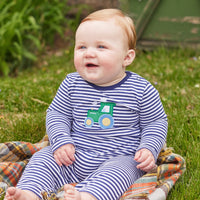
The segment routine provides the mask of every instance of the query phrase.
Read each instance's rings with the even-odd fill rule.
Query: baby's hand
[[[75,155],[75,148],[73,144],[68,144],[64,145],[57,149],[54,153],[54,157],[56,161],[56,163],[60,166],[64,165],[68,166],[72,164],[75,160],[74,153]]]
[[[140,163],[139,165],[138,163],[137,168],[142,170],[146,172],[150,171],[151,170],[156,166],[155,164],[155,160],[153,154],[147,149],[140,149],[140,150],[136,152],[134,160],[135,160]]]

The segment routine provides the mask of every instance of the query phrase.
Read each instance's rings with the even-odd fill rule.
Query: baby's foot
[[[76,190],[74,186],[67,184],[64,187],[65,194],[64,195],[64,200],[98,200],[95,197],[90,194],[86,192],[80,192]]]
[[[81,196],[80,192],[76,190],[74,186],[67,184],[64,186],[65,195],[64,193],[64,200],[81,200]]]
[[[38,197],[33,193],[28,191],[24,191],[20,189],[13,187],[9,187],[6,192],[6,194],[4,200],[38,200]]]

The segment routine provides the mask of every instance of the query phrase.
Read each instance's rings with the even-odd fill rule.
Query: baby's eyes
[[[85,46],[80,46],[79,49],[85,49],[87,47]]]
[[[107,48],[103,45],[98,45],[98,48],[103,49]]]
[[[77,49],[81,49],[79,50],[83,49],[87,49],[89,47],[83,45],[77,46],[76,50]],[[97,45],[96,49],[97,48],[100,49],[104,49],[108,48],[104,45]]]

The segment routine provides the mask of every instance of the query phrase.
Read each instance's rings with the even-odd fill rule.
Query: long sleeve
[[[53,152],[60,147],[65,144],[72,143],[73,145],[73,141],[70,135],[72,119],[72,113],[70,100],[69,89],[69,82],[71,81],[66,78],[62,83],[59,88],[55,97],[48,109],[47,111],[46,120],[46,129],[50,142],[51,147]]]
[[[154,156],[155,160],[156,160],[166,140],[168,126],[167,117],[164,111],[159,95],[157,91],[151,84],[147,84],[146,88],[145,88],[142,100],[140,104],[140,117],[141,137],[141,141],[140,145],[137,150],[137,151],[143,148],[145,148],[151,151]]]

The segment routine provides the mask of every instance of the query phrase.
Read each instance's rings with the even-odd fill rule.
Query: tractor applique
[[[100,127],[103,129],[105,129],[112,128],[114,124],[113,113],[113,108],[116,104],[112,102],[101,102],[100,104],[100,108],[97,110],[92,110],[94,109],[88,110],[87,117],[85,120],[85,126],[88,127],[92,127],[94,123],[95,122],[99,123]]]

